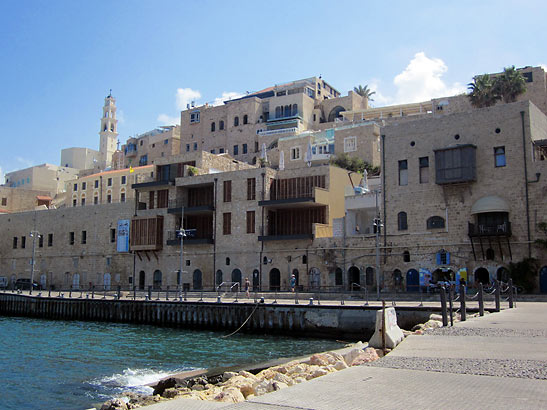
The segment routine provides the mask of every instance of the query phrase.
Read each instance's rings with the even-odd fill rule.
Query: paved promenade
[[[547,408],[547,303],[531,302],[519,302],[517,308],[458,323],[452,328],[438,329],[423,336],[413,335],[408,337],[392,352],[384,358],[369,365],[354,367],[237,404],[216,403],[181,399],[156,404],[146,408],[151,410],[206,409],[224,408],[232,410],[269,409],[398,409],[402,408],[423,409],[475,409],[479,408],[496,409],[532,409]]]

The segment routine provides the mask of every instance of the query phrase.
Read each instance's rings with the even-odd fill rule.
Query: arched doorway
[[[253,285],[253,291],[259,291],[260,285],[260,272],[256,269],[254,270],[253,271],[253,277],[252,281]]]
[[[341,112],[345,111],[345,108],[341,106],[335,106],[330,112],[328,116],[328,122],[332,122],[335,121],[336,118],[342,118]]]
[[[407,292],[418,292],[419,290],[419,274],[417,270],[415,269],[411,269],[407,271],[406,276],[406,288]]]
[[[162,285],[162,272],[159,270],[155,270],[153,276],[153,288],[156,289],[161,289]]]
[[[196,269],[193,273],[193,289],[196,290],[201,290],[202,288],[202,272],[198,269]]]
[[[142,271],[142,269],[139,273],[139,290],[144,290],[145,288],[145,271]]]
[[[310,269],[309,277],[310,289],[320,289],[321,281],[319,268],[314,267]]]
[[[216,271],[215,280],[215,284],[217,287],[221,285],[223,282],[223,274],[222,270],[218,270]]]
[[[486,285],[490,284],[490,277],[489,272],[486,268],[480,267],[482,268],[478,268],[475,272],[475,281],[484,284],[482,285]]]
[[[360,270],[359,268],[355,266],[351,266],[348,271],[348,282],[349,290],[359,290],[360,288]]]
[[[103,283],[104,289],[109,290],[110,290],[111,284],[111,277],[110,273],[105,273],[103,276]]]
[[[47,287],[47,276],[46,274],[42,274],[40,277],[40,281],[41,289],[45,290]]]
[[[510,276],[509,273],[508,269],[504,267],[499,267],[501,268],[498,268],[496,274],[497,281],[508,282]]]
[[[540,292],[543,293],[547,293],[547,266],[543,266],[540,270],[540,275],[539,273],[540,279]]]
[[[242,274],[240,270],[238,269],[234,269],[231,274],[231,281],[239,283],[238,288],[239,292],[241,290],[242,282]]]
[[[74,273],[72,280],[72,289],[76,289],[75,290],[79,289],[80,283],[80,276],[78,273]]]
[[[374,282],[374,275],[375,271],[374,268],[373,268],[369,266],[365,270],[365,282],[366,286],[372,286]]]
[[[341,268],[339,267],[337,267],[335,271],[335,286],[343,286],[343,272]]]
[[[444,282],[450,282],[455,280],[453,271],[449,269],[447,270],[440,269],[436,269],[432,274],[432,278],[431,278],[433,283],[438,283],[439,281]]]
[[[280,290],[280,271],[276,268],[274,268],[270,271],[269,276],[269,284],[270,290],[276,290],[276,291]]]

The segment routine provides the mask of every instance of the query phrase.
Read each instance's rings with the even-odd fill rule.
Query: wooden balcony
[[[152,218],[140,217],[134,218],[131,220],[130,241],[130,247],[132,251],[155,251],[163,249],[163,216],[157,216]]]
[[[468,233],[469,237],[509,237],[512,235],[510,222],[504,222],[501,224],[496,225],[492,225],[478,224],[468,223]]]

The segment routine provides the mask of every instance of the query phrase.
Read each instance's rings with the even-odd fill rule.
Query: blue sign
[[[117,236],[117,246],[116,248],[117,252],[129,252],[129,242],[130,220],[119,220],[117,225],[118,229]]]

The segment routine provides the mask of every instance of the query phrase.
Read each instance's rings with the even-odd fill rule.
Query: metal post
[[[318,304],[318,305],[322,304],[320,302],[320,296],[321,292],[320,294],[320,288],[317,294]]]
[[[198,301],[203,302],[203,290],[202,288],[200,295],[200,300]]]
[[[169,286],[167,286],[166,289],[166,300],[169,300]]]
[[[465,290],[466,286],[461,283],[460,284],[459,290],[460,296],[460,309],[461,321],[466,321],[466,294]]]
[[[48,297],[51,297],[51,288],[50,286],[48,293]]]
[[[450,323],[452,327],[453,325],[453,286],[451,285],[449,285],[449,307]]]
[[[35,266],[35,255],[36,239],[37,235],[39,238],[40,236],[39,232],[34,229],[35,230],[31,231],[30,236],[33,237],[32,259],[31,260],[31,271],[30,286],[29,295],[32,295],[33,285],[33,281]],[[34,219],[34,228],[36,228],[36,214],[35,212]]]
[[[121,298],[121,287],[119,284],[117,287],[117,299],[120,300]]]
[[[495,311],[498,312],[500,311],[500,298],[501,294],[500,293],[501,291],[500,286],[500,282],[497,280],[495,280]]]
[[[295,289],[295,304],[299,304],[298,295],[298,290]]]
[[[479,310],[479,314],[480,316],[484,316],[484,301],[483,288],[483,284],[479,282],[478,296]]]
[[[187,289],[184,289],[184,300],[186,303],[187,299]]]
[[[423,306],[423,293],[422,286],[419,286],[420,292],[420,302],[419,306]]]
[[[71,284],[69,291],[69,298],[71,298],[72,290],[72,286]]]
[[[446,290],[444,286],[441,286],[440,289],[441,308],[442,314],[442,319],[443,327],[449,326],[448,325],[448,318],[447,307],[446,294]]]
[[[275,289],[274,294],[274,301],[271,303],[276,304],[277,304],[277,292]]]
[[[385,318],[386,312],[385,308],[386,308],[385,300],[382,300],[382,348],[384,356],[386,353],[386,340],[385,336],[386,328]]]
[[[103,285],[103,299],[106,299],[106,285]]]
[[[136,286],[133,286],[133,299],[136,300]]]
[[[509,308],[513,308],[514,307],[513,300],[513,282],[511,278],[510,278],[508,282],[509,292]]]
[[[341,305],[344,305],[344,293],[342,290],[341,295]]]
[[[92,299],[94,299],[95,287],[95,285],[93,285],[92,288]]]
[[[148,290],[148,300],[151,300],[152,296],[152,286],[149,285]]]

